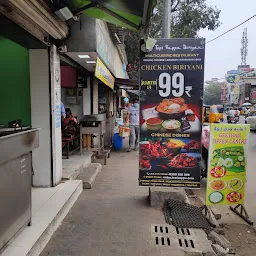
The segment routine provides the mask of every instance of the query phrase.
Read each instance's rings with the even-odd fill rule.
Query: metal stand
[[[200,197],[198,198],[202,204],[202,206],[200,208],[202,212],[211,226],[214,228],[218,228],[219,226],[219,224],[214,215],[210,207],[206,205],[204,199]]]
[[[244,206],[245,205],[239,204],[238,205],[234,207],[230,206],[230,209],[236,214],[248,223],[249,225],[253,225],[254,224],[249,218],[249,216]]]
[[[209,207],[205,205],[201,206],[200,208],[202,211],[207,220],[211,226],[211,227],[215,228],[219,227],[219,225],[217,221],[214,216],[214,215]]]

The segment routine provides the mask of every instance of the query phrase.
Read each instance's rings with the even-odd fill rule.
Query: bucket
[[[123,138],[119,136],[119,133],[115,133],[113,139],[113,144],[115,149],[118,150],[122,149],[123,145]]]

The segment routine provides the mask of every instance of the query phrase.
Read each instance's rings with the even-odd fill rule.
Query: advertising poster
[[[251,91],[251,103],[254,104],[256,103],[256,88],[252,88]]]
[[[208,170],[206,202],[207,205],[215,205],[244,204],[245,193],[244,195],[246,179],[246,146],[247,140],[250,130],[250,126],[246,124],[211,124],[210,131],[211,136],[209,149]]]
[[[145,52],[145,46],[142,40],[141,45],[140,76],[140,108],[141,114],[140,127],[140,158],[139,181],[139,186],[160,186],[167,187],[200,188],[201,137],[202,100],[203,92],[205,41],[202,39],[158,39],[153,48]]]

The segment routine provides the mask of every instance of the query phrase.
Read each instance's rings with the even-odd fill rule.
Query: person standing
[[[78,122],[77,120],[72,113],[71,109],[70,108],[66,108],[65,110],[66,116],[64,119],[64,125],[67,126],[70,121],[74,121],[75,124],[79,123]]]
[[[128,107],[128,113],[126,116],[125,124],[129,122],[130,129],[129,146],[128,152],[129,152],[133,149],[136,151],[138,147],[139,140],[140,124],[140,117],[139,100],[138,98],[134,99],[134,100],[132,105]]]

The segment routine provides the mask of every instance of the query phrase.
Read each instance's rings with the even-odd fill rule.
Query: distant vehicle
[[[233,109],[233,107],[226,107],[226,113],[228,113],[228,111]]]
[[[224,119],[224,106],[222,105],[217,105],[217,108],[219,113],[219,117],[220,121],[222,121],[223,123]]]
[[[216,105],[208,106],[210,105],[204,105],[203,108],[203,116],[202,121],[207,123],[219,123],[220,121],[218,109]]]
[[[249,107],[244,106],[240,106],[239,108],[238,106],[238,110],[239,110],[241,115],[246,115],[248,113]]]
[[[256,111],[252,111],[254,112],[250,112],[248,115],[248,117],[246,117],[245,122],[246,124],[250,124],[250,129],[252,130],[256,130]]]
[[[230,109],[227,113],[227,122],[230,123],[237,123],[239,120],[239,118],[237,110],[233,109]]]
[[[240,112],[237,107],[234,107],[235,115],[235,116],[238,120],[239,121],[240,116]]]

